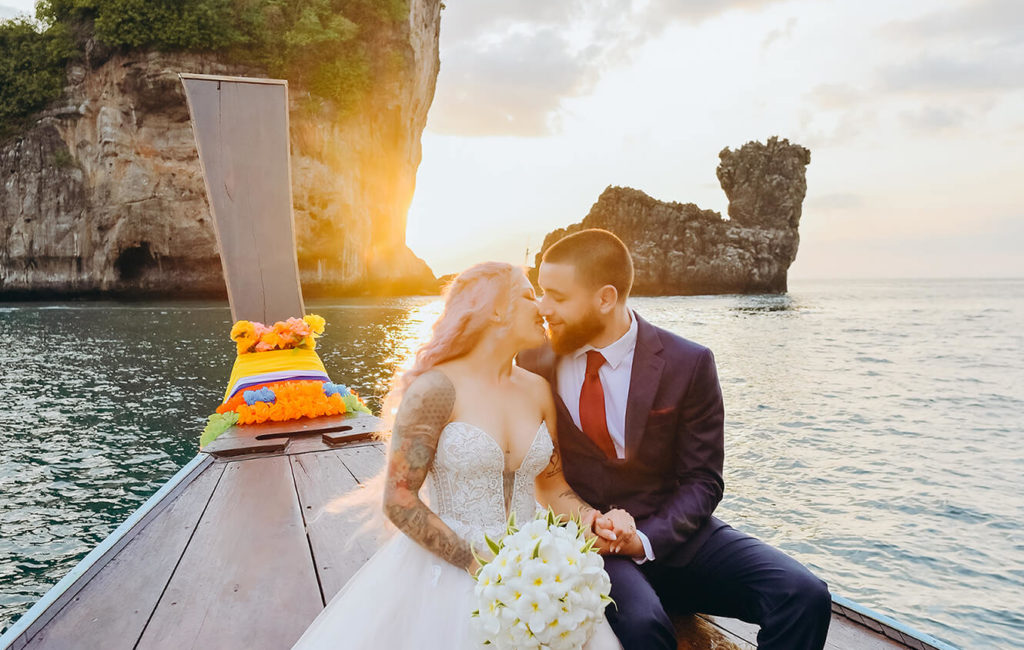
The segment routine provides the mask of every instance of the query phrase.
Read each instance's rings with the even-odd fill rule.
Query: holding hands
[[[613,508],[603,514],[594,510],[592,516],[583,518],[585,526],[589,518],[592,532],[597,536],[598,541],[596,546],[601,554],[611,554],[624,555],[632,557],[643,557],[645,552],[641,541],[638,535],[634,518],[627,511],[617,508]]]

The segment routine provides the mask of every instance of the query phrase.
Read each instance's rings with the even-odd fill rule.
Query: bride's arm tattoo
[[[580,497],[576,493],[572,488],[567,485],[565,490],[559,496],[568,507],[571,510],[578,510],[580,516],[584,516],[590,511],[595,509],[587,503]]]
[[[557,496],[557,503],[560,511],[569,512],[578,511],[581,516],[594,509],[580,497],[576,493],[568,484],[564,477],[560,448],[556,436],[552,436],[553,449],[548,466],[540,474],[541,480],[545,483],[558,485],[555,490],[561,489]],[[551,503],[552,507],[557,504]]]
[[[543,470],[542,475],[545,479],[549,479],[557,477],[563,470],[560,450],[558,442],[552,436],[552,441],[553,449],[548,466]]]
[[[432,511],[422,501],[418,495],[434,457],[441,432],[449,420],[455,400],[455,390],[450,380],[440,371],[424,373],[405,394],[393,428],[389,463],[386,479],[384,506],[387,516],[400,530],[426,548],[452,564],[461,568],[468,568],[474,560],[469,544],[457,535]]]

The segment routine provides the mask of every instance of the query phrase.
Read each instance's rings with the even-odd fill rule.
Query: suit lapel
[[[625,434],[626,458],[631,459],[635,457],[645,430],[648,416],[653,404],[660,382],[665,363],[658,353],[664,348],[654,328],[640,317],[636,316],[638,322],[637,341],[634,353],[625,421]]]

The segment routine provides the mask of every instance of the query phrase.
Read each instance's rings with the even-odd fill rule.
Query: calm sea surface
[[[713,348],[726,402],[726,495],[717,513],[726,521],[791,553],[828,581],[832,590],[960,647],[1015,647],[1024,636],[1024,280],[794,282],[789,295],[638,298],[632,304],[649,321]],[[225,303],[100,303],[0,304],[0,631],[7,627],[195,454],[204,418],[217,407],[233,358]],[[435,297],[312,303],[307,308],[328,318],[320,353],[334,381],[351,385],[367,396],[380,395],[393,371],[427,333],[440,305]]]

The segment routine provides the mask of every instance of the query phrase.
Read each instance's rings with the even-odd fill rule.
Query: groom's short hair
[[[619,237],[609,231],[602,229],[586,229],[562,238],[544,252],[542,261],[554,264],[570,264],[575,267],[577,279],[583,284],[597,288],[607,285],[615,287],[621,300],[628,296],[634,280],[634,268],[629,250]]]

